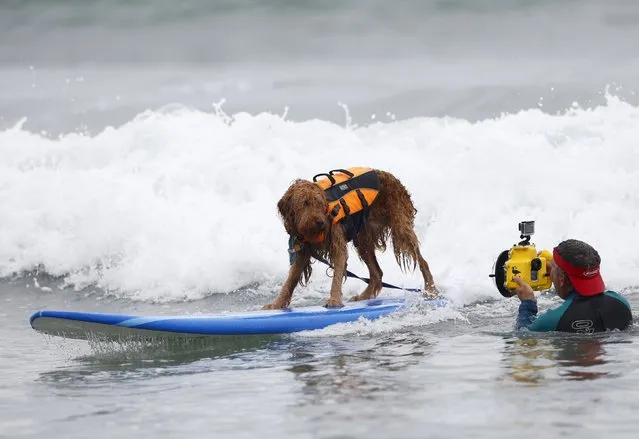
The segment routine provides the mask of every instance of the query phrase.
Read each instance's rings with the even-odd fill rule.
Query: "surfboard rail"
[[[33,313],[29,319],[31,327],[35,330],[46,334],[71,338],[87,339],[92,334],[104,334],[112,336],[127,335],[181,335],[185,336],[282,334],[310,330],[322,329],[333,324],[357,321],[361,318],[373,320],[407,308],[410,303],[403,298],[375,299],[358,302],[350,302],[339,308],[328,308],[321,306],[296,307],[277,310],[263,310],[202,315],[161,315],[149,316],[54,310],[43,310]],[[437,307],[444,306],[446,302],[442,299],[427,300],[422,298],[421,302]]]

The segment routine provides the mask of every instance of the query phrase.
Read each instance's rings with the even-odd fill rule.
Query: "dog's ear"
[[[292,206],[293,184],[284,194],[277,204],[278,210],[284,222],[284,226],[288,234],[294,234],[295,222],[295,215],[294,210]]]

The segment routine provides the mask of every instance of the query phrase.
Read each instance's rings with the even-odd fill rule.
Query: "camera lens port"
[[[534,271],[539,271],[542,267],[542,262],[540,258],[535,258],[531,260],[531,270]]]

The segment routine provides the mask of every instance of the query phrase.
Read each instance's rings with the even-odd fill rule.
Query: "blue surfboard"
[[[389,298],[346,303],[342,308],[328,308],[321,306],[313,306],[272,310],[264,310],[207,315],[161,316],[145,316],[46,310],[36,312],[29,318],[32,328],[40,332],[52,335],[85,340],[95,337],[114,339],[125,337],[208,336],[272,334],[281,334],[320,329],[334,324],[356,321],[361,318],[372,320],[405,309],[416,301],[402,298]],[[419,303],[440,307],[446,304],[445,299],[417,299]]]

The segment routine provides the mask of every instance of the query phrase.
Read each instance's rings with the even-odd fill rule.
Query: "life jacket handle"
[[[322,173],[318,174],[313,177],[313,182],[317,182],[318,177],[324,176],[328,178],[333,186],[336,183],[335,178],[332,176],[336,173],[342,173],[346,175],[350,178],[354,178],[354,173],[344,169],[335,169],[330,171],[328,172],[330,173]]]
[[[340,172],[338,173],[342,173],[350,177],[350,178],[354,177],[354,173],[344,169],[335,169],[333,170],[332,170],[328,173],[332,176],[335,173]]]
[[[327,173],[322,173],[315,175],[313,178],[313,182],[317,182],[317,178],[321,176],[325,176],[331,181],[331,185],[333,185],[335,184],[335,180],[333,176],[331,174]],[[332,174],[332,171],[331,172]]]

